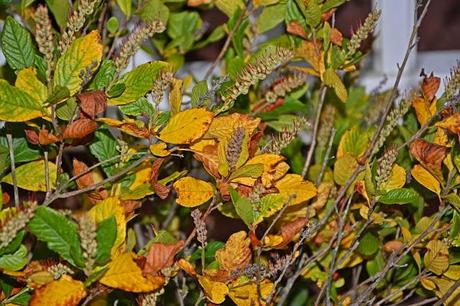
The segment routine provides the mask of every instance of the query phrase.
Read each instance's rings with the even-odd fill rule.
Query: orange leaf
[[[221,282],[213,281],[204,276],[197,275],[198,281],[202,287],[205,293],[208,300],[215,304],[219,304],[224,303],[226,295],[230,292],[226,284]]]
[[[411,143],[410,147],[410,151],[413,156],[428,170],[434,175],[442,180],[442,163],[447,154],[447,148],[443,146],[430,143],[422,139],[418,139]]]
[[[104,91],[100,90],[95,91],[87,92],[79,94],[77,97],[80,103],[80,107],[84,114],[93,119],[97,116],[96,115],[105,111],[107,104],[107,97]]]
[[[63,135],[64,139],[80,139],[85,137],[92,133],[96,130],[98,126],[96,122],[90,119],[78,119],[65,127]]]
[[[439,88],[441,79],[438,77],[434,77],[432,73],[429,77],[424,77],[422,84],[422,92],[425,98],[430,102],[434,99]]]
[[[158,273],[162,269],[169,267],[174,264],[174,257],[182,248],[184,244],[184,240],[180,240],[173,244],[158,243],[154,243],[150,246],[143,271],[145,273]]]
[[[342,44],[343,37],[341,32],[337,29],[335,28],[331,28],[330,33],[330,38],[331,42],[339,46],[343,45]]]
[[[233,271],[239,269],[244,269],[251,261],[252,255],[251,251],[249,247],[250,243],[250,240],[247,236],[246,232],[240,230],[239,232],[232,234],[227,241],[225,247],[218,250],[215,255],[216,259],[219,263],[221,269],[228,271]]]
[[[86,297],[86,290],[84,285],[81,281],[73,280],[69,275],[63,275],[59,280],[55,280],[40,288],[35,291],[30,301],[29,305],[34,306],[67,306],[78,305],[82,298]]]
[[[294,20],[289,23],[286,29],[287,32],[291,34],[296,35],[305,39],[307,38],[307,35],[304,28],[303,27],[298,21]]]
[[[439,127],[444,128],[448,130],[452,133],[455,134],[460,135],[460,113],[456,113],[449,117],[448,117],[440,122],[436,123],[436,126]]]
[[[415,110],[416,115],[418,122],[422,125],[424,125],[433,115],[430,109],[430,105],[424,99],[420,97],[415,97],[412,102],[412,106]]]

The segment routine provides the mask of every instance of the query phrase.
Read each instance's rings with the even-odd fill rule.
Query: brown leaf
[[[98,126],[96,122],[90,119],[79,119],[75,121],[66,126],[64,130],[64,139],[80,139],[85,137],[92,133],[96,130]]]
[[[286,29],[287,32],[291,34],[296,35],[305,39],[307,38],[307,35],[304,28],[303,27],[300,23],[300,22],[294,20],[289,23]]]
[[[430,143],[422,139],[418,139],[411,143],[410,147],[410,151],[413,156],[428,170],[434,175],[439,178],[442,178],[442,173],[441,166],[442,168],[442,163],[447,154],[447,147]]]
[[[105,111],[107,105],[106,100],[107,102],[107,97],[104,91],[100,90],[95,91],[87,92],[79,94],[77,97],[80,103],[80,108],[89,118],[94,119],[96,115]]]
[[[384,251],[390,253],[394,251],[398,251],[403,247],[403,243],[401,241],[397,240],[391,240],[393,241],[389,241],[384,244]]]
[[[135,209],[139,208],[142,206],[142,202],[133,200],[121,200],[120,202],[124,209],[124,212],[126,219],[130,219],[134,214]]]
[[[169,195],[170,189],[170,187],[164,185],[159,183],[158,179],[160,168],[162,164],[165,159],[163,158],[157,158],[152,165],[152,168],[150,182],[152,188],[155,192],[161,199],[165,199]]]
[[[146,257],[146,261],[143,270],[144,273],[151,273],[156,274],[162,269],[169,267],[174,263],[174,257],[182,248],[184,244],[184,240],[179,240],[175,244],[153,243],[150,247],[148,253]]]
[[[323,21],[326,21],[330,19],[335,12],[336,10],[336,8],[332,8],[332,9],[328,11],[323,13],[321,17]]]
[[[283,225],[281,229],[281,235],[283,238],[284,243],[288,243],[304,228],[307,223],[307,218],[305,218],[301,217],[296,219],[289,223]]]
[[[337,29],[335,28],[331,28],[330,33],[330,38],[331,42],[339,46],[343,45],[342,44],[343,36],[341,32]]]
[[[156,194],[162,199],[166,199],[168,196],[170,191],[170,187],[163,185],[159,183],[156,183],[152,185],[152,187]]]
[[[39,138],[38,134],[35,130],[31,129],[26,129],[24,130],[26,138],[27,139],[29,143],[36,145],[40,144],[39,143]]]
[[[3,192],[2,197],[3,204],[7,204],[10,200],[10,197],[8,193],[7,192]]]
[[[60,140],[58,136],[55,135],[50,133],[47,129],[40,129],[38,136],[38,140],[41,145],[47,145],[55,143],[59,141]]]
[[[76,182],[79,189],[85,188],[94,184],[94,180],[92,175],[90,171],[88,171],[88,167],[85,163],[80,161],[74,158],[73,163],[73,175],[76,176],[82,175],[80,177],[76,179]]]
[[[230,272],[239,269],[244,269],[251,261],[252,255],[250,247],[249,249],[250,240],[247,236],[246,232],[240,230],[239,232],[232,234],[227,241],[225,246],[217,251],[215,256],[217,261],[219,262],[220,268],[224,270]]]
[[[427,100],[431,102],[435,97],[440,85],[440,80],[442,80],[438,77],[434,77],[432,73],[429,77],[424,77],[421,88],[422,88],[422,92],[424,96]]]

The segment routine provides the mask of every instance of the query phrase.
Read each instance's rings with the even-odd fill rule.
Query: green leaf
[[[254,223],[254,225],[261,223],[264,219],[272,216],[283,207],[286,202],[286,197],[280,194],[268,194],[262,198],[258,204],[255,214],[256,216]]]
[[[460,196],[454,193],[451,193],[445,197],[446,200],[458,210],[456,211],[460,211]]]
[[[27,264],[28,260],[27,248],[23,245],[21,245],[17,251],[14,254],[4,255],[0,257],[0,269],[8,270],[12,271],[16,271],[20,270]]]
[[[62,102],[70,97],[70,92],[68,88],[60,86],[56,86],[51,93],[47,99],[44,103],[46,105],[53,105],[58,104]]]
[[[120,111],[129,116],[140,116],[144,114],[148,115],[149,117],[155,114],[155,110],[152,104],[144,97],[143,97],[132,103],[120,106]]]
[[[9,254],[17,251],[17,250],[21,245],[23,239],[25,235],[25,231],[23,230],[20,231],[20,232],[16,234],[16,236],[9,244],[9,245],[1,249],[0,250],[0,255]]]
[[[28,142],[24,137],[13,135],[13,146],[14,158],[16,163],[20,163],[32,161],[37,159],[41,156],[38,150],[32,148]],[[0,153],[0,165],[5,165],[1,169],[10,168],[10,160],[8,147],[8,142],[6,136],[1,135],[0,138],[0,146],[6,150],[6,154]]]
[[[141,8],[140,16],[143,21],[147,23],[150,23],[156,20],[162,21],[161,22],[165,25],[166,25],[168,20],[169,15],[169,11],[168,7],[164,4],[162,0],[146,0],[148,1],[144,1],[144,5],[142,9]]]
[[[17,186],[20,188],[31,191],[39,191],[46,192],[45,160],[37,160],[21,165],[16,168],[16,178]],[[57,169],[55,164],[51,162],[48,162],[49,176],[50,188],[52,191],[55,187]],[[11,173],[2,178],[2,182],[13,185],[13,179]]]
[[[451,239],[453,246],[457,247],[460,246],[460,234],[459,236],[460,230],[460,214],[456,211],[454,211],[452,219],[450,223],[451,223],[450,233],[449,234],[449,238]]]
[[[153,86],[161,70],[169,66],[166,62],[156,61],[141,65],[135,68],[131,71],[125,74],[117,84],[123,83],[126,88],[123,93],[119,96],[114,98],[109,99],[108,103],[112,105],[122,105],[130,103],[135,101],[144,96]]]
[[[56,109],[56,114],[58,118],[62,120],[69,121],[74,117],[77,112],[78,105],[75,98],[73,97],[69,99],[64,103],[59,104]]]
[[[83,267],[85,263],[80,245],[80,243],[76,224],[68,219],[60,213],[48,207],[43,206],[39,206],[34,216],[29,223],[28,226],[32,233],[40,240],[46,242],[49,249],[55,252],[74,266]]]
[[[233,189],[230,189],[230,193],[233,204],[238,215],[249,228],[255,220],[256,219],[253,206],[249,199],[241,197],[239,195],[237,191]]]
[[[31,120],[40,117],[42,115],[40,102],[34,99],[23,91],[11,85],[5,80],[0,80],[0,120],[11,122],[21,122]]]
[[[112,34],[116,33],[119,27],[119,23],[118,19],[114,16],[113,16],[109,18],[106,24],[108,31]]]
[[[116,68],[114,63],[112,60],[106,59],[101,64],[98,71],[92,80],[89,86],[90,89],[103,89],[108,87],[110,83],[113,79],[116,73]]]
[[[286,3],[280,3],[275,5],[269,6],[263,9],[262,13],[258,16],[256,21],[257,31],[261,33],[265,32],[273,28],[279,24],[284,20],[286,12]]]
[[[359,241],[358,250],[363,256],[369,257],[375,254],[379,249],[380,241],[378,237],[370,231],[366,231]]]
[[[325,85],[329,87],[333,88],[337,96],[342,102],[346,102],[348,98],[348,95],[347,90],[341,79],[333,68],[329,68],[324,72],[323,76],[323,80]]]
[[[117,3],[121,10],[125,15],[127,18],[128,20],[131,15],[132,3],[132,1],[130,0],[116,0]]]
[[[346,0],[327,0],[322,6],[321,8],[323,13],[326,12],[327,12],[333,8],[337,7],[343,4]]]
[[[320,23],[321,19],[321,9],[316,0],[304,0],[305,5],[305,9],[304,14],[307,24],[311,27],[314,28]]]
[[[95,132],[96,141],[92,143],[89,147],[92,154],[100,161],[104,161],[118,155],[117,147],[117,141],[113,138],[108,129],[100,129]],[[117,163],[117,160],[103,164],[102,167],[106,174],[110,176],[113,172],[113,165]]]
[[[14,70],[20,70],[27,67],[33,66],[35,62],[35,54],[32,40],[28,31],[20,24],[10,16],[8,16],[5,22],[0,40],[1,42],[2,50],[9,65]]]
[[[202,21],[199,14],[196,12],[185,11],[177,13],[171,13],[169,16],[167,31],[168,36],[172,38],[172,41],[168,44],[168,48],[179,48],[180,52],[183,53],[191,49],[195,40],[196,40],[200,37],[196,37],[197,30],[202,26]]]
[[[218,241],[210,241],[205,247],[205,258],[206,262],[210,262],[214,261],[216,251],[224,247],[225,243]],[[193,252],[190,258],[190,261],[194,261],[200,259],[202,250],[198,249],[194,252]]]
[[[196,83],[192,90],[191,99],[191,103],[192,107],[195,107],[204,102],[206,96],[208,92],[207,82],[208,81],[204,80]]]
[[[404,204],[415,203],[419,200],[420,196],[417,192],[412,189],[404,188],[397,188],[399,189],[394,189],[389,191],[378,198],[378,202],[391,205],[392,204]]]
[[[224,13],[230,18],[232,17],[235,12],[239,9],[243,9],[244,11],[245,7],[244,2],[241,0],[216,0],[215,3],[216,7]]]
[[[88,70],[95,71],[98,67],[102,57],[103,47],[100,41],[100,36],[97,31],[93,31],[88,34],[75,40],[68,48],[64,54],[58,59],[55,70],[54,81],[54,87],[67,87],[71,95],[73,95],[79,91],[83,82],[82,75],[86,75]]]
[[[114,216],[112,216],[102,221],[98,224],[96,238],[97,243],[96,262],[99,265],[103,265],[107,263],[110,258],[112,248],[116,240],[117,234],[117,225],[116,220]]]
[[[46,0],[46,3],[53,14],[57,23],[61,29],[65,28],[67,23],[67,19],[69,15],[70,11],[70,5],[68,1],[56,0]]]
[[[245,165],[239,168],[232,173],[229,179],[229,181],[230,181],[237,178],[244,177],[258,178],[262,175],[264,167],[263,164],[248,164],[250,165]]]

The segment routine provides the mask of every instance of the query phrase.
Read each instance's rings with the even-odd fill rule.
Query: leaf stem
[[[9,149],[10,162],[11,166],[11,172],[13,185],[14,193],[14,199],[15,207],[19,209],[19,194],[18,190],[16,173],[15,162],[14,150],[13,141],[12,135],[9,133],[6,135]]]

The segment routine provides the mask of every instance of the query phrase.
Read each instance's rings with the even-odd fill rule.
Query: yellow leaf
[[[314,42],[308,41],[303,41],[299,48],[296,51],[297,55],[301,57],[309,64],[310,64],[313,69],[313,70],[310,74],[316,75],[319,76],[322,70],[323,72],[324,70],[324,62],[320,60],[322,59],[320,52],[320,46],[315,46]]]
[[[449,265],[449,267],[448,269],[443,275],[453,280],[459,280],[460,278],[460,265]]]
[[[230,292],[226,284],[221,282],[213,281],[204,276],[197,275],[198,281],[202,287],[209,301],[215,304],[220,304],[224,302],[226,295]]]
[[[426,188],[439,195],[440,195],[441,189],[439,181],[428,171],[423,167],[420,165],[415,165],[413,169],[411,171],[412,176],[416,179],[415,180]]]
[[[420,280],[421,283],[424,288],[428,290],[433,291],[436,289],[436,285],[434,281],[433,282],[432,277],[422,277]]]
[[[322,77],[325,85],[329,87],[333,88],[337,96],[342,102],[346,102],[348,98],[348,95],[347,90],[342,81],[338,75],[333,68],[328,68],[325,72]]]
[[[314,184],[308,181],[303,180],[301,176],[297,174],[287,174],[274,185],[280,191],[278,192],[286,197],[286,201],[291,197],[290,205],[294,205],[302,203],[307,201],[316,196],[317,190]]]
[[[250,240],[247,236],[246,232],[240,230],[239,232],[232,234],[227,241],[225,247],[221,248],[216,252],[215,257],[221,269],[228,271],[233,271],[239,269],[244,269],[251,261],[252,255],[250,247],[249,249]]]
[[[437,275],[440,275],[448,269],[449,265],[449,255],[448,246],[443,242],[439,240],[432,240],[428,242],[427,247],[427,251],[424,257],[424,263],[426,268]]]
[[[78,92],[83,81],[81,73],[89,68],[93,71],[96,71],[102,58],[103,48],[102,44],[100,42],[100,36],[97,31],[93,31],[88,34],[75,40],[66,51],[58,60],[56,65],[54,79],[54,86],[67,87],[71,96]]]
[[[140,186],[146,183],[150,182],[152,172],[151,165],[149,162],[145,162],[142,164],[133,171],[134,173],[134,180],[130,186],[129,187],[130,190],[134,190]]]
[[[28,94],[38,102],[43,103],[47,99],[48,93],[47,87],[37,78],[36,73],[36,69],[32,67],[27,67],[29,68],[25,68],[18,72],[17,77],[15,82],[15,86]]]
[[[191,177],[185,177],[180,179],[173,184],[178,196],[176,200],[178,204],[187,207],[195,207],[200,205],[211,199],[214,193],[213,187],[210,183]]]
[[[178,113],[172,117],[160,133],[160,139],[167,143],[176,144],[190,144],[202,137],[207,130],[213,118],[214,114],[202,108],[194,108],[196,109],[191,109]]]
[[[448,130],[452,133],[457,134],[457,135],[460,134],[460,113],[456,112],[458,113],[455,113],[451,116],[435,124],[438,127],[444,128]]]
[[[38,160],[20,166],[16,168],[16,176],[17,186],[20,188],[31,191],[46,191],[45,160]],[[55,164],[51,162],[48,162],[49,176],[50,189],[53,190],[55,189],[56,176],[57,169]],[[3,178],[3,182],[8,184],[13,185],[13,179],[11,173]]]
[[[339,143],[336,156],[339,158],[343,156],[347,153],[356,158],[360,158],[364,153],[369,143],[370,137],[370,133],[362,130],[359,127],[355,126],[344,133]]]
[[[395,189],[403,187],[406,181],[406,173],[405,169],[400,166],[396,164],[395,164],[392,169],[390,176],[387,181],[383,184],[382,183],[381,189],[385,191],[389,191]]]
[[[88,212],[88,216],[96,223],[98,223],[114,215],[117,225],[117,237],[111,252],[112,256],[116,255],[123,251],[126,235],[126,220],[123,208],[118,198],[114,197],[110,197],[105,199],[97,204]]]
[[[152,154],[159,157],[164,157],[170,155],[171,153],[170,151],[166,149],[167,147],[166,143],[160,142],[155,144],[150,145],[150,147],[149,148]]]
[[[182,95],[183,81],[178,79],[173,79],[172,82],[171,87],[172,85],[169,95],[169,100],[170,110],[172,115],[175,115],[180,112],[181,108],[182,100]]]
[[[344,185],[351,176],[355,170],[358,166],[358,164],[355,158],[353,158],[350,154],[346,154],[339,158],[338,158],[334,165],[334,172],[333,170],[334,181],[338,184],[342,186]]]
[[[40,288],[34,291],[34,293],[30,301],[29,305],[34,306],[74,306],[78,305],[81,300],[87,295],[86,290],[84,285],[81,281],[73,280],[69,275],[63,275],[59,280],[55,280]]]
[[[277,169],[277,165],[285,159],[284,157],[276,154],[265,153],[265,154],[256,155],[246,163],[246,165],[261,164],[265,167],[262,174],[262,184],[266,187],[272,187],[274,180],[279,178],[281,173],[285,171],[287,172],[285,165],[284,165]]]
[[[203,138],[208,138],[227,139],[231,137],[235,129],[239,127],[243,127],[247,133],[251,135],[260,123],[260,118],[252,118],[246,115],[237,113],[233,113],[233,114],[225,116],[216,117],[212,122]]]
[[[154,277],[150,274],[144,277],[142,270],[137,265],[134,260],[135,258],[135,253],[127,252],[115,257],[113,261],[109,264],[109,268],[102,278],[98,281],[102,284],[112,288],[120,289],[125,291],[138,293],[143,292],[150,292],[158,289],[164,285],[164,278],[159,276]]]
[[[272,281],[265,279],[260,282],[260,291],[262,299],[259,299],[257,284],[254,282],[248,282],[245,284],[241,282],[236,282],[232,283],[233,287],[230,289],[229,296],[232,300],[237,306],[261,306],[266,304],[263,299],[267,299],[274,287]]]
[[[430,107],[426,101],[421,97],[416,97],[412,102],[412,106],[415,110],[416,115],[418,122],[422,125],[424,125],[432,116],[433,115],[431,111],[430,112]]]

